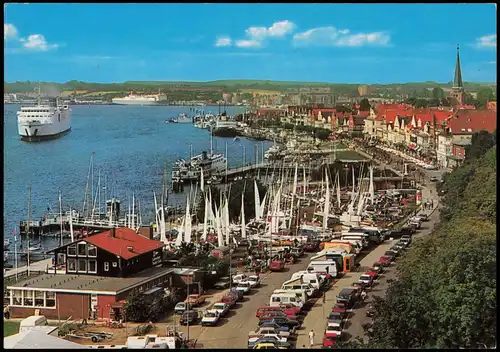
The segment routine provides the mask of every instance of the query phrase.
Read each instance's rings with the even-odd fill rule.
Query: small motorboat
[[[233,141],[235,141],[235,142],[240,140],[239,137],[234,137]]]

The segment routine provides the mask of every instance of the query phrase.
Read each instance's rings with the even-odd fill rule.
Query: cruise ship
[[[71,131],[71,110],[68,105],[60,105],[57,97],[54,103],[41,104],[41,99],[40,86],[38,86],[38,95],[36,105],[26,106],[22,106],[17,113],[18,127],[18,133],[24,141],[34,142],[57,138]]]
[[[113,104],[124,105],[154,105],[158,104],[160,99],[160,95],[147,96],[145,95],[136,95],[135,96],[133,92],[130,92],[129,96],[128,96],[121,98],[113,98],[112,101]]]

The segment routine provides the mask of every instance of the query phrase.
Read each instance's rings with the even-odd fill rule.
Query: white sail
[[[370,182],[369,187],[370,199],[372,206],[374,203],[374,186],[373,165],[370,165],[369,171],[370,173]]]
[[[294,199],[296,194],[297,185],[298,179],[298,163],[296,163],[295,168],[294,180],[293,184],[292,195],[290,203],[289,223],[288,227],[291,228],[293,216]]]
[[[330,197],[329,180],[326,168],[325,171],[326,189],[324,206],[323,223],[323,229],[325,230],[327,229],[330,205]]]
[[[187,200],[186,211],[184,229],[184,241],[187,243],[191,243],[192,223],[190,211],[190,202],[189,197]]]
[[[201,238],[201,240],[205,241],[207,236],[208,227],[208,223],[209,219],[208,220],[209,211],[209,207],[211,207],[212,206],[208,204],[208,199],[206,194],[204,198],[205,202],[204,217],[203,232]]]
[[[176,247],[179,247],[181,244],[183,240],[183,236],[185,219],[184,218],[181,224],[180,228],[178,228],[178,234],[174,244],[175,244]]]
[[[221,225],[221,219],[219,215],[219,212],[216,205],[215,218],[217,234],[218,244],[219,247],[223,247],[224,242],[223,237],[223,235]]]
[[[201,170],[200,179],[200,188],[203,193],[204,189],[204,177],[203,168],[199,169]]]
[[[128,212],[126,222],[126,227],[130,228],[131,227],[130,223],[131,217],[131,210],[130,199],[130,195],[128,198]]]
[[[364,197],[362,196],[360,196],[358,201],[357,210],[357,214],[358,216],[361,215],[363,205],[363,201]]]
[[[228,200],[226,197],[224,205],[224,213],[223,211],[224,217],[224,229],[225,235],[226,245],[229,245],[230,243],[230,237],[229,239],[230,234],[230,230],[229,226],[230,224],[229,215]]]
[[[354,195],[355,191],[355,181],[354,166],[352,166],[352,192]]]
[[[153,191],[154,199],[155,213],[155,217],[157,228],[158,231],[159,229],[160,231],[161,227],[159,216],[159,211],[157,203],[157,199],[155,191]]]
[[[246,231],[246,225],[244,209],[244,194],[242,194],[242,199],[240,220],[241,224],[241,234],[242,238],[247,238]]]
[[[260,200],[260,196],[257,183],[255,179],[254,181],[254,193],[255,211],[255,218],[258,220],[262,219],[261,218],[261,212],[260,208],[261,204]]]
[[[264,210],[266,205],[267,195],[268,194],[267,192],[264,196],[264,197],[260,206],[260,213],[259,215],[261,220],[263,218],[264,214]]]

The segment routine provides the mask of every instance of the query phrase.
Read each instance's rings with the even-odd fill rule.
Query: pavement
[[[203,327],[200,325],[189,326],[189,335],[187,326],[179,326],[179,330],[190,339],[197,340],[196,348],[247,348],[248,344],[248,333],[256,328],[259,320],[255,316],[256,311],[259,307],[268,305],[270,297],[273,291],[281,288],[282,283],[291,278],[293,273],[301,270],[305,270],[313,253],[307,253],[297,264],[287,265],[285,272],[269,272],[261,275],[261,287],[252,290],[250,294],[245,296],[244,301],[236,304],[235,308],[231,309],[226,317],[221,318],[217,326],[211,327]],[[225,291],[216,291],[206,296],[208,301],[199,310],[207,309],[221,297]],[[163,322],[154,324],[164,330],[167,325],[173,326],[179,324],[179,316],[170,316],[161,321]]]
[[[30,263],[30,271],[45,271],[47,268],[52,266],[52,260],[51,258],[47,258],[42,260]],[[16,273],[23,273],[27,271],[27,265],[20,267],[6,270],[4,274],[4,278],[15,276]]]

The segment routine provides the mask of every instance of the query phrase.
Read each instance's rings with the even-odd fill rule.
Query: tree
[[[492,101],[494,99],[494,95],[493,90],[489,87],[482,87],[477,90],[477,97],[476,108],[485,108],[487,105],[488,101]]]
[[[143,295],[143,294],[136,291],[133,291],[127,298],[124,308],[125,314],[128,321],[137,322],[146,322],[151,320],[155,314],[154,310],[156,307],[152,303],[152,299],[148,296]]]
[[[474,134],[472,137],[471,145],[466,147],[465,156],[467,160],[475,160],[480,156],[485,154],[488,150],[496,144],[496,139],[494,135],[482,129],[480,132]]]
[[[422,99],[418,98],[420,99],[416,99],[414,106],[416,108],[424,108],[428,107],[429,104],[427,100],[426,99]]]
[[[367,98],[365,98],[361,100],[359,105],[360,105],[359,111],[369,111],[371,106]]]
[[[445,96],[445,94],[442,88],[438,87],[435,87],[432,92],[432,97],[438,99],[443,99]]]

